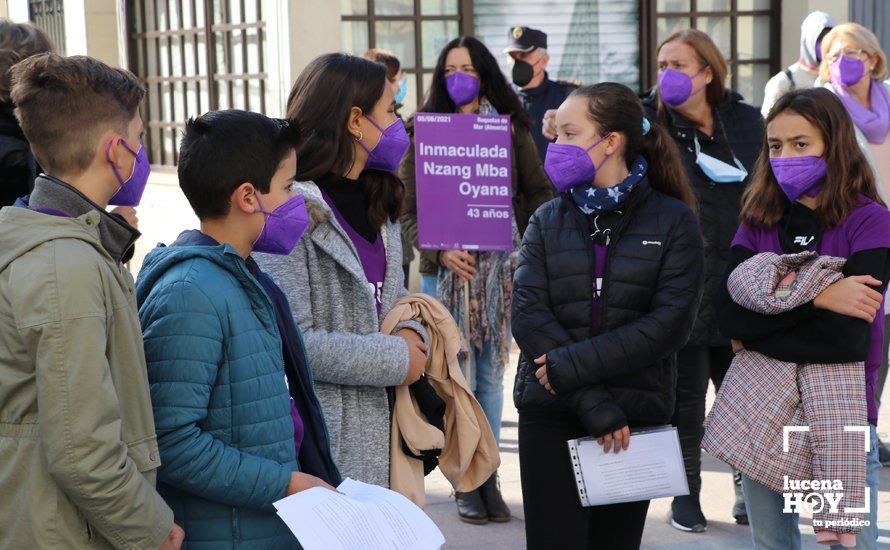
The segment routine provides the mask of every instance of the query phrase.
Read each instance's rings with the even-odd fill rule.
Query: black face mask
[[[512,70],[512,79],[513,83],[520,87],[526,86],[532,79],[534,75],[534,70],[532,65],[522,60],[515,60]]]

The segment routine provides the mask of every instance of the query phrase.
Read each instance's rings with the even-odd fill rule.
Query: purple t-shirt
[[[304,435],[304,425],[301,417],[292,397],[290,400],[291,410],[294,426],[294,439],[296,454],[296,456],[299,456],[301,445]]]
[[[343,217],[327,194],[322,192],[324,199],[332,210],[336,218],[349,237],[357,251],[369,288],[374,296],[377,311],[380,315],[382,306],[381,295],[387,267],[386,254],[381,235],[378,231],[374,243],[369,242],[353,229]]]
[[[890,248],[890,212],[883,206],[864,198],[865,204],[858,207],[838,226],[824,230],[820,242],[811,247],[821,255],[825,255],[846,258],[861,251],[879,248]],[[871,327],[871,344],[865,363],[866,392],[869,422],[877,426],[877,407],[875,401],[876,382],[880,365],[885,318],[880,311]],[[768,252],[784,254],[780,244],[778,227],[768,230],[752,227],[742,224],[732,242],[732,246],[742,246],[757,253]]]

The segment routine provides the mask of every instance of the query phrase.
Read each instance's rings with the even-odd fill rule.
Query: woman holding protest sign
[[[731,300],[724,281],[718,300],[719,330],[732,340],[737,351],[748,350],[782,362],[802,364],[864,362],[865,376],[864,391],[870,431],[868,453],[862,452],[870,498],[864,518],[869,521],[855,537],[856,548],[876,548],[879,471],[875,387],[880,361],[884,320],[880,306],[890,271],[890,215],[879,197],[875,177],[857,141],[854,125],[841,101],[828,90],[817,88],[789,92],[776,102],[767,117],[767,134],[751,185],[746,191],[742,203],[742,222],[732,242],[732,256],[727,273],[758,253],[792,254],[809,250],[846,260],[842,273],[845,277],[819,293],[815,299],[789,311],[774,315],[756,313]],[[755,547],[767,549],[801,549],[798,513],[782,512],[786,508],[784,496],[744,475],[742,481]],[[844,408],[849,396],[839,394],[835,407]],[[817,410],[826,416],[837,414],[833,407],[826,406]]]
[[[258,255],[257,261],[287,295],[294,317],[303,332],[318,395],[330,433],[332,452],[343,476],[386,487],[389,483],[390,445],[390,411],[386,388],[416,382],[425,370],[426,331],[417,323],[402,323],[394,336],[380,334],[381,322],[397,300],[407,293],[403,283],[401,241],[398,217],[404,188],[394,174],[409,142],[401,122],[394,113],[394,95],[383,65],[345,54],[327,54],[313,60],[296,79],[287,104],[287,118],[300,129],[301,138],[295,188],[305,197],[311,227],[289,256]]]
[[[673,415],[677,354],[692,329],[703,281],[703,244],[695,213],[696,201],[676,146],[665,129],[650,123],[637,96],[623,84],[603,83],[575,90],[556,112],[558,140],[549,146],[544,166],[559,195],[533,215],[522,243],[514,282],[513,333],[521,352],[513,397],[519,412],[519,450],[528,548],[606,548],[620,550],[640,547],[649,500],[582,508],[566,441],[594,435],[607,452],[620,452],[633,444],[630,428],[669,424]]]
[[[509,253],[423,250],[421,254],[422,291],[439,298],[449,309],[470,342],[472,370],[469,382],[489,421],[498,442],[503,405],[503,378],[510,342],[509,315],[512,292],[513,255]],[[543,169],[530,132],[531,122],[523,110],[520,100],[506,80],[495,59],[483,43],[472,37],[460,37],[448,43],[439,55],[426,101],[418,112],[431,113],[499,114],[512,116],[511,148],[512,200],[514,215],[514,239],[516,247],[532,213],[552,196],[551,185]],[[457,494],[458,511],[462,520],[474,523],[510,520],[510,512],[502,498],[495,473],[478,491]],[[402,223],[414,244],[418,246],[415,159],[412,146],[398,172],[406,187],[406,199]],[[413,125],[409,121],[409,135]]]
[[[729,245],[737,226],[741,195],[750,178],[763,136],[763,123],[759,110],[743,102],[741,95],[725,87],[728,68],[720,49],[708,35],[694,28],[673,33],[658,47],[657,54],[659,71],[658,84],[643,100],[649,119],[666,129],[677,144],[687,173],[699,202],[700,220],[705,243],[705,284],[696,322],[688,343],[678,355],[677,403],[674,422],[678,428],[691,494],[675,498],[672,503],[672,526],[688,532],[704,532],[708,525],[700,505],[701,475],[701,447],[706,394],[710,379],[718,390],[733,357],[729,341],[716,330],[714,299],[722,282],[729,255]],[[741,491],[739,475],[734,475],[736,499],[732,513],[738,524],[747,523]]]

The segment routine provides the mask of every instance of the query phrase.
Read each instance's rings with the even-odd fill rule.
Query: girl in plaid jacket
[[[742,223],[732,244],[730,270],[762,251],[786,254],[808,251],[846,259],[844,278],[824,289],[814,300],[778,315],[767,315],[749,310],[733,302],[724,291],[719,308],[720,332],[733,339],[734,348],[754,351],[776,360],[802,364],[865,362],[865,392],[871,443],[866,459],[866,481],[870,496],[862,530],[856,537],[857,548],[876,548],[877,535],[877,491],[879,463],[877,453],[875,386],[882,342],[883,316],[877,316],[890,272],[890,213],[878,197],[874,176],[857,145],[853,125],[842,104],[834,95],[819,88],[793,91],[779,99],[767,117],[767,135],[751,186],[747,189],[742,202]],[[755,547],[769,549],[801,548],[797,513],[784,513],[784,497],[743,475],[743,486]]]

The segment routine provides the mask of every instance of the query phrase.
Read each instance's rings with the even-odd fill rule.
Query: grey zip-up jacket
[[[343,476],[386,487],[389,481],[390,413],[386,387],[400,385],[408,374],[409,354],[405,339],[380,333],[381,321],[399,298],[407,294],[403,281],[400,224],[387,222],[380,232],[386,252],[386,273],[381,295],[382,307],[378,317],[374,296],[368,284],[356,249],[324,200],[317,185],[311,182],[296,183],[296,189],[305,197],[311,220],[310,228],[288,257],[257,253],[254,258],[264,271],[271,276],[286,295],[296,322],[303,332],[318,395],[330,433],[333,456]],[[427,341],[427,334],[419,323],[404,323],[399,328],[413,328]]]

